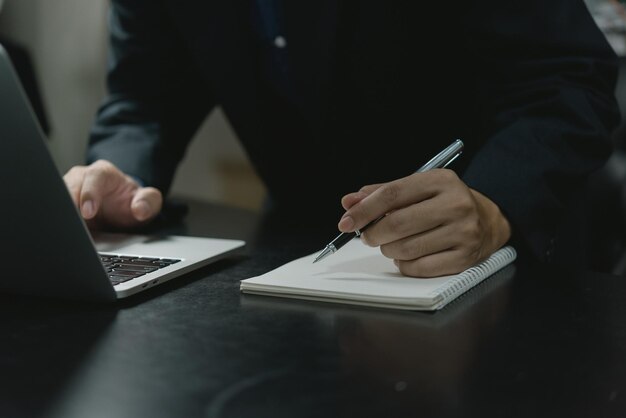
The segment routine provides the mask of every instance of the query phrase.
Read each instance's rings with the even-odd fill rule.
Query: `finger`
[[[401,273],[407,276],[427,278],[456,274],[461,272],[475,264],[462,250],[452,249],[432,254],[413,260],[398,260],[395,262]]]
[[[386,183],[376,183],[378,184],[374,184],[363,186],[360,190],[360,192],[362,192],[368,195],[372,193]]]
[[[369,185],[363,187],[357,192],[351,193],[344,196],[341,201],[342,206],[346,211],[355,204],[359,202],[369,195],[374,191],[379,188],[382,184],[383,183],[379,184]]]
[[[158,215],[161,210],[163,201],[162,194],[158,189],[151,187],[145,187],[137,190],[131,202],[131,212],[136,220],[142,222],[152,219]]]
[[[85,166],[74,166],[62,177],[65,183],[71,198],[76,206],[78,207],[80,199],[80,192],[83,180],[84,173],[86,168]]]
[[[339,229],[343,232],[351,232],[364,226],[373,220],[389,212],[432,197],[454,182],[459,182],[458,177],[451,170],[441,169],[436,169],[421,173],[417,173],[407,177],[387,183],[383,185],[349,209],[339,222]]]
[[[380,246],[381,253],[386,257],[392,259],[406,261],[414,260],[423,257],[444,251],[460,248],[460,244],[453,230],[453,226],[445,225],[417,234],[385,244]]]
[[[342,207],[346,210],[350,209],[351,207],[359,202],[369,195],[360,191],[357,192],[351,193],[346,195],[341,199],[341,203]]]
[[[440,199],[434,198],[430,198],[423,201],[392,212],[383,217],[376,223],[369,227],[363,232],[361,237],[364,243],[370,246],[379,246],[431,230],[444,224],[446,220],[446,213],[441,207]]]
[[[102,203],[104,196],[110,193],[117,188],[124,179],[122,173],[112,164],[106,161],[97,161],[86,168],[84,175],[79,199],[81,214],[86,219],[90,219],[95,217]]]

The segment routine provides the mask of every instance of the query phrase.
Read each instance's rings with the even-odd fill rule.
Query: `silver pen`
[[[436,168],[445,168],[461,154],[464,146],[462,140],[456,139],[453,143],[440,152],[420,168],[416,172],[424,172]],[[370,226],[374,224],[384,217],[386,215],[383,215],[369,223],[359,230],[349,233],[341,233],[324,248],[318,256],[314,259],[314,263],[334,253],[355,237],[358,236]]]

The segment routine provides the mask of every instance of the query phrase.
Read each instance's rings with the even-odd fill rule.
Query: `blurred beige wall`
[[[99,103],[105,94],[105,71],[107,47],[106,38],[106,15],[109,1],[103,0],[6,0],[0,15],[0,33],[25,46],[31,53],[52,130],[48,146],[60,171],[64,172],[72,166],[83,163],[88,132]],[[205,122],[192,143],[174,181],[172,195],[224,203],[254,210],[259,209],[265,191],[222,113],[218,108]]]

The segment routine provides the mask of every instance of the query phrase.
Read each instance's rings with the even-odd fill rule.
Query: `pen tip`
[[[332,252],[327,246],[314,260],[313,263],[315,263],[326,257],[326,256]]]

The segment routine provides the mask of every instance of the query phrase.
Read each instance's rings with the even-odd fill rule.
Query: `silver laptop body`
[[[244,241],[178,236],[101,235],[94,241],[72,201],[64,183],[50,155],[41,129],[4,49],[0,46],[0,170],[2,199],[0,203],[0,246],[4,262],[0,276],[0,292],[72,299],[87,301],[111,301],[128,296],[179,276],[184,273],[222,258],[244,245]],[[114,270],[115,260],[125,261],[116,265],[132,266],[135,262],[139,277],[122,281],[109,279]],[[99,251],[114,261],[104,268]],[[153,262],[158,269],[150,267]],[[121,272],[130,270],[117,268]]]

